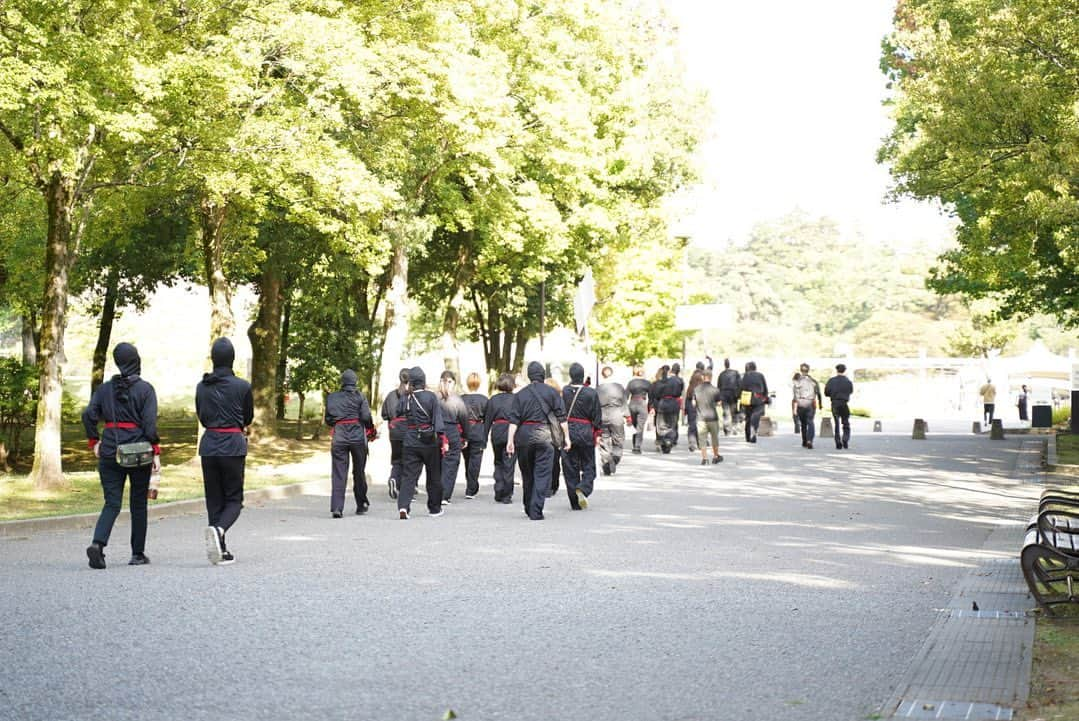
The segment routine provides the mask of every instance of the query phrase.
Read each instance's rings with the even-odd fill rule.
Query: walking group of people
[[[458,394],[455,373],[443,370],[434,390],[429,389],[423,368],[401,369],[398,386],[388,393],[381,406],[391,451],[388,490],[401,520],[410,519],[422,472],[428,515],[441,516],[453,501],[461,465],[465,470],[465,500],[477,498],[483,454],[488,444],[492,445],[495,502],[512,504],[517,470],[521,473],[522,508],[531,520],[543,520],[545,504],[563,481],[571,510],[586,510],[595,487],[598,459],[603,475],[615,474],[622,458],[626,425],[633,426],[632,452],[640,455],[647,426],[654,426],[656,449],[665,454],[678,444],[680,420],[684,412],[690,452],[700,451],[702,465],[720,463],[719,435],[730,436],[736,423],[744,423],[745,441],[756,444],[761,417],[772,400],[767,381],[754,362],[746,363],[744,374],[732,369],[728,358],[713,382],[712,358],[706,356],[684,384],[680,364],[662,365],[651,382],[638,366],[626,386],[614,381],[611,367],[602,368],[602,382],[594,389],[579,362],[569,366],[569,383],[562,388],[538,361],[530,363],[521,385],[511,373],[500,374],[491,398],[480,392],[481,375],[471,372],[466,379],[468,393]],[[146,565],[147,502],[151,475],[160,470],[160,444],[156,426],[157,404],[154,388],[140,377],[141,361],[133,344],[120,343],[112,354],[120,372],[96,389],[82,417],[89,445],[97,457],[105,503],[86,554],[91,568],[105,569],[105,549],[121,506],[125,483],[130,482],[131,565]],[[233,374],[235,354],[231,341],[222,337],[211,346],[212,372],[205,374],[195,391],[196,414],[203,430],[199,443],[208,521],[204,534],[208,559],[223,566],[236,560],[226,544],[226,534],[238,519],[242,508],[248,428],[254,418],[251,385]],[[357,374],[349,368],[341,373],[339,390],[327,395],[323,420],[331,430],[331,518],[343,518],[350,466],[356,515],[366,514],[370,506],[366,473],[369,443],[379,435],[369,402],[357,385]],[[815,410],[823,404],[819,386],[804,363],[793,381],[792,411],[805,448],[813,448]],[[831,400],[837,448],[848,448],[850,432],[848,403],[853,387],[841,363],[823,391]]]

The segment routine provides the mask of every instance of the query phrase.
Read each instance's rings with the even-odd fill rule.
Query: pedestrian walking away
[[[562,464],[570,506],[574,510],[581,510],[588,507],[588,499],[593,492],[596,473],[596,442],[602,429],[602,416],[598,394],[596,390],[583,384],[584,370],[582,365],[576,362],[570,365],[570,383],[562,391],[562,399],[567,414],[570,448],[562,454]]]
[[[810,374],[810,366],[804,362],[800,367],[798,378],[794,385],[792,402],[799,425],[802,439],[802,447],[812,449],[815,436],[815,414],[817,409],[823,405],[819,384]]]
[[[745,365],[745,373],[741,376],[740,391],[740,403],[746,414],[745,427],[745,441],[752,443],[757,443],[759,425],[767,404],[771,402],[765,377],[762,373],[758,371],[755,362],[751,361]]]
[[[829,379],[825,386],[824,395],[830,398],[833,418],[835,444],[837,449],[849,449],[850,431],[850,416],[849,401],[853,391],[852,381],[845,375],[846,365],[841,363],[835,366],[836,374]]]
[[[250,383],[235,376],[232,368],[235,358],[235,351],[229,338],[218,338],[211,347],[212,372],[205,374],[196,388],[195,401],[197,418],[205,430],[199,444],[208,520],[205,536],[208,559],[216,565],[231,564],[235,559],[225,542],[226,534],[237,521],[243,506],[245,464],[248,449],[247,430],[253,419],[253,398]]]
[[[741,374],[736,370],[730,367],[730,359],[724,359],[724,369],[717,378],[717,386],[719,390],[722,410],[722,424],[724,435],[728,436],[732,433],[739,411],[739,401],[741,381]]]
[[[697,410],[697,417],[699,426],[698,435],[700,442],[701,465],[715,464],[721,462],[723,458],[719,451],[719,417],[716,404],[720,401],[720,392],[712,383],[712,370],[705,370],[702,374],[701,380],[694,389],[694,400]],[[707,448],[710,443],[712,450],[712,456],[710,462],[707,453]]]
[[[466,443],[462,449],[465,467],[466,481],[465,499],[474,499],[479,491],[479,482],[482,460],[487,443],[487,436],[485,418],[489,401],[486,395],[478,392],[482,380],[478,373],[473,372],[468,375],[466,382],[469,392],[461,397],[467,411]]]
[[[410,519],[411,507],[420,473],[424,471],[428,513],[432,516],[442,515],[442,484],[441,461],[448,448],[442,413],[442,407],[437,395],[426,389],[426,375],[420,367],[413,367],[409,372],[409,395],[405,401],[406,435],[403,443],[402,474],[397,503],[399,520]]]
[[[1020,421],[1028,421],[1028,398],[1029,392],[1027,387],[1025,384],[1021,386],[1021,391],[1018,396],[1017,401],[1018,416]]]
[[[701,381],[704,369],[704,362],[698,362],[688,382],[684,395],[681,400],[684,411],[687,427],[687,447],[691,453],[696,452],[698,445],[697,412],[695,404],[694,393],[696,387]]]
[[[983,417],[987,426],[991,426],[994,418],[996,391],[995,385],[987,378],[987,382],[979,389],[979,394],[982,398],[983,402]]]
[[[92,542],[86,550],[90,568],[106,569],[105,552],[115,522],[121,510],[125,483],[130,480],[129,501],[131,525],[130,544],[132,554],[128,565],[144,565],[150,562],[145,550],[148,521],[148,496],[151,474],[160,471],[160,443],[156,426],[157,400],[153,386],[141,378],[141,359],[135,346],[129,343],[120,343],[114,348],[113,357],[119,372],[96,389],[81,416],[90,449],[98,459],[98,469],[104,500],[104,504],[94,529]],[[98,424],[102,422],[105,426],[99,435]]]
[[[370,508],[367,495],[366,466],[368,455],[368,441],[374,439],[375,431],[369,403],[364,394],[357,389],[357,374],[349,368],[341,373],[341,389],[327,396],[325,404],[324,421],[331,429],[331,496],[330,505],[331,517],[339,519],[343,517],[345,496],[350,460],[352,468],[354,497],[356,505],[355,513],[360,516]]]
[[[633,378],[628,382],[626,389],[630,418],[630,422],[634,429],[632,441],[632,452],[639,455],[642,451],[642,445],[649,414],[649,397],[651,390],[651,384],[644,377],[644,368],[639,366],[633,369]]]
[[[670,365],[664,364],[658,369],[655,377],[650,387],[649,396],[649,410],[655,435],[655,449],[658,453],[662,449],[660,430],[660,414],[658,409],[660,399],[665,391],[666,383],[670,369]]]
[[[403,444],[407,429],[407,421],[404,410],[409,393],[409,368],[399,370],[399,386],[388,394],[384,399],[381,410],[381,417],[387,421],[389,442],[391,451],[391,464],[389,477],[387,482],[390,499],[397,499],[401,472],[401,466],[403,454]]]
[[[626,403],[626,389],[620,384],[610,379],[614,372],[610,366],[605,366],[601,371],[603,381],[597,388],[601,410],[602,429],[599,441],[599,449],[601,468],[604,475],[610,475],[615,473],[622,457],[625,437],[625,427],[629,413]]]
[[[511,373],[504,373],[499,376],[496,386],[498,392],[489,399],[485,415],[485,435],[489,437],[492,449],[494,465],[493,477],[494,485],[494,500],[499,503],[511,504],[514,490],[515,460],[511,454],[507,452],[508,432],[514,397],[515,378]]]
[[[792,401],[791,405],[793,425],[795,434],[801,434],[801,426],[797,411],[795,400],[797,393],[797,389],[798,383],[801,378],[801,373],[795,372],[792,378]]]
[[[442,458],[441,471],[443,495],[441,503],[448,506],[451,502],[460,466],[462,451],[467,445],[466,429],[468,425],[468,411],[461,397],[456,394],[456,378],[452,371],[446,370],[441,373],[438,390],[439,401],[441,405],[444,431],[447,443]]]
[[[564,440],[560,450],[569,450],[570,446],[566,414],[561,395],[544,383],[545,371],[540,363],[533,361],[526,367],[529,384],[515,395],[510,415],[509,440],[506,453],[517,457],[522,476],[524,510],[531,520],[544,520],[543,513],[547,490],[551,481],[551,469],[556,453],[549,424],[549,417],[552,413],[555,421],[559,424]]]
[[[559,490],[560,485],[562,458],[562,449],[556,447],[551,469],[551,482],[546,492],[546,497],[550,498]],[[561,397],[562,391],[562,386],[553,378],[549,377],[544,380],[545,384],[551,388]]]

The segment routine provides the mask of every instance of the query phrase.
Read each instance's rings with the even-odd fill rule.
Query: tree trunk
[[[305,397],[304,392],[298,392],[298,406],[297,429],[297,440],[303,440],[303,420]]]
[[[231,307],[231,288],[223,268],[224,244],[224,227],[227,205],[204,199],[200,204],[200,216],[202,236],[202,246],[205,280],[209,291],[211,308],[211,334],[210,342],[222,337],[231,337],[235,331],[235,322]]]
[[[282,421],[285,417],[285,405],[288,351],[290,321],[291,311],[291,294],[286,291],[284,295],[281,330],[278,358],[277,374],[275,379],[276,395],[276,418]]]
[[[457,336],[457,330],[459,322],[459,315],[452,298],[445,314],[443,323],[442,342],[445,369],[452,371],[460,387],[461,383],[460,364],[460,351]]]
[[[73,181],[54,172],[49,181],[45,193],[48,222],[45,261],[45,290],[42,308],[41,338],[38,357],[39,377],[39,401],[37,411],[33,467],[30,476],[34,488],[41,490],[61,487],[64,483],[61,458],[62,390],[61,364],[64,352],[63,348],[68,294],[68,276],[71,264]]]
[[[524,368],[525,355],[528,338],[527,332],[523,327],[517,330],[515,339],[516,343],[516,348],[514,353],[512,366],[508,369],[512,374],[520,371]]]
[[[22,314],[21,319],[21,335],[22,355],[23,363],[27,365],[37,365],[39,335],[33,315]]]
[[[110,268],[104,295],[97,342],[93,353],[91,383],[91,395],[103,383],[104,373],[114,320],[118,294],[118,281],[119,275],[115,268]]]
[[[395,237],[391,271],[391,279],[385,302],[384,341],[382,355],[380,388],[395,388],[398,383],[397,377],[403,358],[409,323],[407,283],[408,279],[408,267],[407,244],[404,237]]]
[[[259,283],[260,291],[257,317],[247,330],[252,349],[252,368],[251,381],[254,404],[254,416],[251,433],[256,437],[274,434],[275,429],[278,358],[281,346],[282,296],[283,281],[274,266],[273,259],[267,258]]]

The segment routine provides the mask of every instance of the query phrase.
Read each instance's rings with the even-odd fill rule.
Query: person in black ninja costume
[[[399,386],[388,394],[384,399],[381,410],[381,417],[388,422],[388,433],[391,451],[391,467],[388,482],[388,491],[391,499],[397,499],[401,474],[401,463],[403,452],[403,443],[406,433],[407,420],[404,412],[405,402],[409,394],[409,368],[399,370]]]
[[[588,497],[593,491],[596,474],[596,441],[602,427],[602,418],[598,394],[596,390],[584,384],[584,370],[582,365],[575,362],[569,367],[570,383],[562,389],[562,400],[565,407],[568,423],[570,448],[562,454],[562,468],[570,504],[573,511],[588,508]]]
[[[442,516],[442,499],[441,458],[448,448],[448,441],[445,436],[441,404],[436,394],[426,389],[426,375],[420,367],[413,367],[409,372],[410,394],[404,402],[407,430],[403,446],[401,483],[397,503],[400,520],[409,520],[411,503],[421,471],[426,471],[427,508],[431,516]]]
[[[235,358],[235,351],[229,338],[219,338],[212,344],[211,353],[213,372],[205,374],[196,388],[195,402],[198,419],[205,429],[199,444],[209,525],[205,532],[208,559],[216,565],[228,565],[236,560],[225,544],[226,534],[239,517],[243,506],[244,476],[248,444],[246,430],[253,420],[253,398],[250,383],[235,376],[232,368]]]
[[[97,388],[82,415],[82,420],[90,448],[98,458],[98,468],[105,502],[95,528],[91,545],[86,550],[90,568],[106,569],[104,550],[121,509],[125,480],[130,478],[131,558],[128,565],[144,565],[151,562],[144,552],[148,521],[147,496],[151,472],[160,470],[160,444],[156,426],[157,402],[154,387],[140,377],[141,361],[136,348],[131,343],[120,343],[114,348],[113,357],[120,372]],[[152,464],[133,468],[121,467],[116,460],[117,445],[148,440],[153,446],[154,454]],[[97,424],[104,420],[104,433],[99,436]]]
[[[547,492],[551,484],[552,469],[556,452],[570,449],[569,435],[565,410],[559,393],[544,383],[545,371],[540,363],[533,361],[528,365],[527,374],[530,384],[514,395],[514,401],[510,414],[509,440],[505,451],[510,455],[516,455],[522,476],[524,510],[531,520],[544,520],[543,510]],[[555,449],[548,425],[548,412],[553,412],[562,429],[565,441],[562,449]]]
[[[376,437],[369,402],[357,388],[357,375],[353,370],[348,369],[341,373],[341,389],[327,396],[323,421],[332,428],[331,455],[331,517],[342,518],[350,459],[352,463],[354,496],[357,516],[365,513],[369,506],[365,471],[368,454],[367,441]]]

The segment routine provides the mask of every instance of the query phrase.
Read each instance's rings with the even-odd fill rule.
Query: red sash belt
[[[406,419],[406,417],[402,416],[401,416],[393,418],[389,422],[389,424],[392,428],[396,423],[407,420]]]
[[[132,429],[137,429],[138,425],[133,422],[106,422],[104,425],[105,428]]]
[[[334,425],[341,425],[358,424],[360,419],[343,419],[343,420],[336,421]]]
[[[523,425],[542,425],[546,424],[546,421],[524,421],[520,424]]]
[[[571,417],[567,420],[570,422],[573,422],[591,425],[592,421],[591,420],[575,417]]]
[[[469,419],[469,423],[474,425],[477,424],[483,423],[483,420],[475,419]]]
[[[670,395],[666,395],[661,397],[663,398],[661,399],[673,399],[678,398],[681,396]]]
[[[495,424],[506,424],[510,423],[508,419],[497,419],[492,422]]]
[[[207,432],[208,431],[223,433],[242,433],[243,429],[239,427],[226,427],[222,428],[206,428]]]

